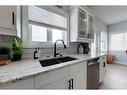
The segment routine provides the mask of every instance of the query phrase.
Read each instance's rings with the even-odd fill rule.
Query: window
[[[97,39],[96,38],[97,34],[95,32],[94,34],[94,41],[91,45],[91,52],[95,52],[96,54],[96,50],[97,46],[96,48],[97,44]]]
[[[38,45],[38,44],[40,45],[44,43],[51,44],[55,42],[55,41],[59,39],[64,40],[65,44],[67,44],[67,16],[63,16],[59,14],[57,14],[53,12],[48,10],[48,11],[42,8],[41,8],[34,6],[29,6],[28,9],[28,20],[29,24],[30,44],[33,45]]]
[[[52,29],[52,42],[54,42],[59,39],[65,40],[64,39],[62,36],[62,33],[65,32],[60,30],[54,29]],[[59,36],[58,37],[58,35],[59,35]]]
[[[94,41],[91,45],[91,52],[94,53],[106,53],[107,51],[107,32],[105,31],[100,30],[102,29],[96,29],[95,33],[94,34]]]
[[[33,25],[31,24],[31,27],[32,29],[31,29],[32,31],[31,32],[32,32],[32,41],[40,41],[40,42],[46,42],[47,41],[47,28],[42,26]],[[41,34],[43,34],[41,35]],[[43,33],[42,33],[43,32]]]
[[[127,48],[127,43],[126,45],[127,41],[127,33],[125,32],[121,33],[123,32],[119,33],[115,33],[111,34],[111,50],[115,51],[116,50],[126,50]]]
[[[107,52],[107,33],[105,31],[101,31],[101,35],[100,44],[100,51],[103,52]]]
[[[31,33],[32,37],[31,41],[32,40],[34,42],[45,42],[52,43],[59,39],[61,39],[65,41],[65,44],[66,42],[65,38],[66,40],[66,31],[57,29],[50,28],[38,25],[33,24],[29,24],[29,28],[31,29],[29,29]]]

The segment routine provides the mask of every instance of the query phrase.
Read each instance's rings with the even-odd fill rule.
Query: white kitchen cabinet
[[[70,74],[70,79],[74,80],[73,81],[73,89],[85,89],[86,88],[85,83],[86,85],[85,80],[86,80],[85,77],[84,70],[83,69],[79,71],[71,75]]]
[[[93,38],[94,40],[94,33],[95,23],[95,19],[93,15],[89,13],[88,14],[88,30],[87,37],[92,40]]]
[[[59,80],[60,80],[65,77],[69,76],[69,66],[65,66],[67,67],[64,67],[56,69],[46,72],[43,73],[35,76],[35,89],[40,89],[44,87],[49,85],[50,84],[51,84]]]
[[[18,80],[14,82],[8,83],[0,87],[0,89],[34,89],[34,78],[27,78],[29,79]]]
[[[95,22],[94,24],[95,21],[94,16],[91,14],[86,10],[84,8],[75,6],[76,7],[71,7],[70,10],[70,34],[71,34],[70,36],[71,40],[69,41],[74,42],[93,42],[94,40],[94,36],[93,38],[94,32],[94,26]]]
[[[16,27],[16,6],[0,6],[0,28],[10,29],[14,29],[15,31]]]
[[[86,62],[79,62],[79,63],[71,65],[70,66],[70,78],[73,82],[73,89],[86,89],[86,64],[87,66]]]
[[[62,76],[60,77],[62,78],[58,77],[60,78],[58,79],[57,80],[53,82],[48,84],[49,85],[45,85],[45,86],[41,88],[44,89],[85,89],[86,87],[86,71],[85,67],[86,69],[86,65],[85,63],[87,62],[78,62],[80,63],[73,64],[69,66],[68,66],[65,68],[69,67],[69,73],[66,69],[66,72],[68,72],[68,76],[67,73],[65,77],[65,74],[59,71],[59,69],[56,71],[59,72],[59,76]]]
[[[83,69],[81,70],[76,72],[72,74],[67,77],[65,77],[53,83],[49,84],[49,85],[42,88],[43,89],[85,89],[86,87],[85,83],[86,85],[84,70]],[[69,82],[70,80],[70,84]]]
[[[81,62],[74,64],[70,65],[69,70],[70,68],[70,74],[72,74],[79,71],[84,69],[85,68],[84,64],[87,62]]]
[[[99,64],[100,72],[100,76],[99,74],[100,77],[99,82],[101,83],[104,79],[106,75],[106,69],[107,65],[106,67],[107,63],[107,61],[106,54],[105,56],[101,56],[100,59],[100,66]]]

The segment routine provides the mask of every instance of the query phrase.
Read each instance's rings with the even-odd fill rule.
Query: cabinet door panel
[[[0,88],[1,89],[34,89],[34,78],[28,78],[30,79],[20,80],[15,81],[17,82],[8,83],[8,84],[1,87]]]
[[[16,23],[15,25],[16,20],[15,22],[16,18],[16,6],[0,6],[0,27],[8,28],[15,29],[16,29]],[[14,14],[14,19],[13,16],[13,12]]]
[[[62,79],[61,79],[43,88],[41,89],[57,89],[55,90],[60,89],[65,89],[63,90],[68,89],[68,82],[69,78],[67,77]]]
[[[82,70],[78,72],[75,72],[77,73],[70,75],[72,76],[70,76],[72,80],[73,78],[73,89],[85,89],[86,87],[86,83],[85,72],[86,71]]]
[[[54,70],[48,71],[50,72],[43,73],[39,75],[35,76],[35,88],[41,88],[54,82],[55,81],[65,77],[69,75],[69,67],[62,67],[64,68],[59,68]]]
[[[88,17],[88,33],[87,37],[90,39],[94,39],[94,26],[95,20],[94,22],[94,17],[89,14]]]
[[[72,74],[81,70],[85,68],[84,66],[85,62],[83,62],[79,63],[70,65],[70,74]]]
[[[78,13],[78,37],[82,37],[85,38],[87,33],[87,12],[84,11],[80,9],[77,10],[79,10]]]
[[[99,64],[100,68],[100,81],[101,83],[106,75],[106,69],[107,65],[106,67],[107,63],[106,60],[106,56],[102,56],[101,58],[100,56],[100,66]]]

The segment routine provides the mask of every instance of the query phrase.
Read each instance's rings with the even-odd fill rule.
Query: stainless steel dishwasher
[[[87,89],[97,89],[99,86],[99,59],[101,58],[98,57],[87,61]]]

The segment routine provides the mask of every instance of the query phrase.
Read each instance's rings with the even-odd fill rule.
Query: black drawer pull
[[[14,15],[15,15],[13,11],[12,14],[12,25],[16,24],[15,23],[14,19],[15,19]]]
[[[103,62],[103,67],[105,67],[105,62]]]

